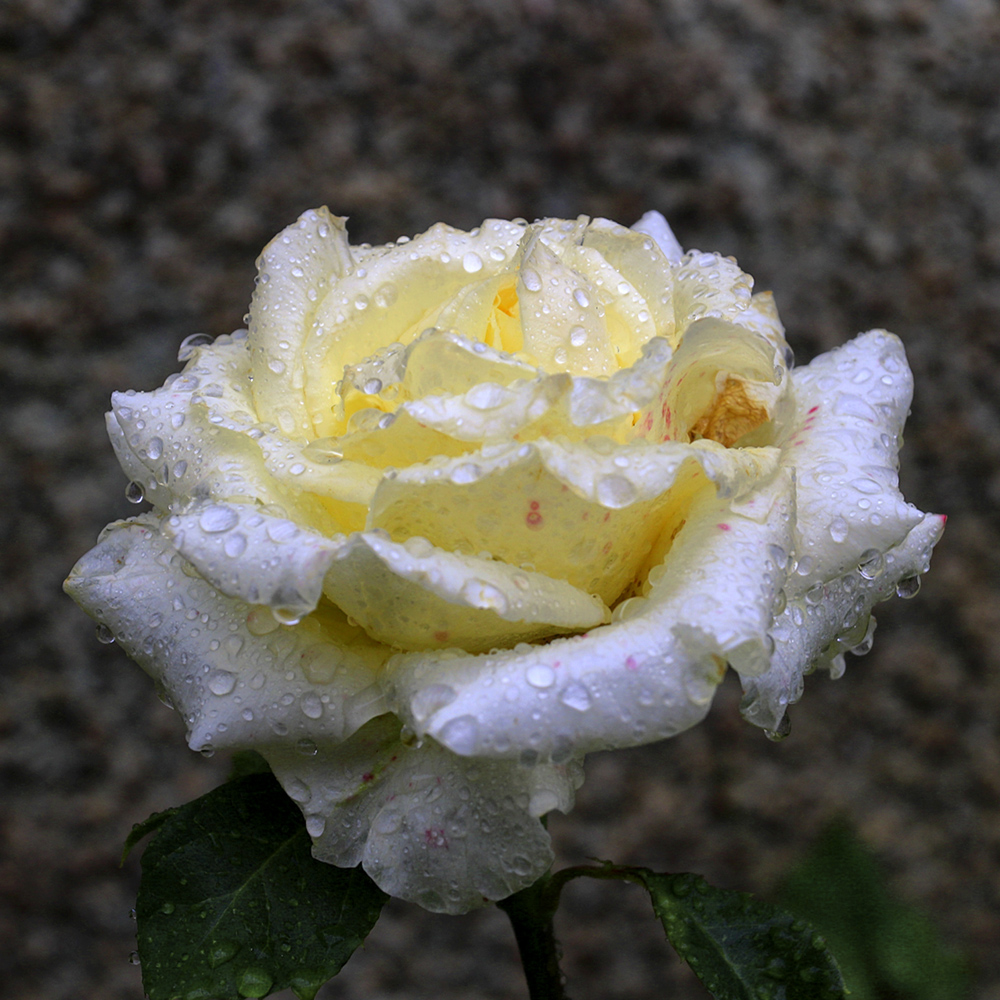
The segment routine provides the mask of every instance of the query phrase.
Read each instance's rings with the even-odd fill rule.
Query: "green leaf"
[[[157,823],[158,831],[143,855],[141,880],[136,910],[138,947],[145,989],[151,1000],[236,1000],[241,997],[263,997],[290,986],[301,1000],[311,1000],[320,986],[340,970],[374,925],[387,896],[359,869],[342,869],[314,860],[301,815],[271,774],[251,774],[229,782],[177,810]]]
[[[886,888],[885,879],[873,856],[847,824],[838,821],[825,831],[807,858],[790,875],[780,893],[781,904],[811,922],[826,936],[841,965],[852,1000],[874,1000],[888,995],[904,1000],[960,1000],[969,994],[969,971],[962,957],[944,946],[929,920],[919,911],[895,899]]]
[[[152,813],[145,821],[134,824],[124,843],[119,865],[122,866],[134,847],[139,841],[159,828],[179,810],[175,806],[164,811]]]
[[[824,939],[804,921],[747,894],[711,887],[702,877],[691,874],[659,874],[643,869],[630,869],[633,878],[647,888],[670,942],[716,1000],[833,1000],[846,997],[843,980]]]
[[[239,750],[232,755],[231,769],[228,779],[230,781],[252,774],[263,774],[270,773],[270,768],[265,758],[257,752],[252,750]]]

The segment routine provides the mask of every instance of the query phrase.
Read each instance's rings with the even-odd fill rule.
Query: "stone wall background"
[[[92,625],[59,591],[63,576],[108,520],[130,513],[101,420],[111,390],[161,384],[183,336],[241,326],[260,247],[305,208],[324,203],[350,217],[354,241],[382,242],[442,220],[469,229],[485,216],[604,215],[629,224],[650,207],[668,216],[684,245],[729,252],[775,296],[801,361],[875,325],[904,338],[918,384],[901,471],[907,498],[952,518],[919,598],[881,606],[875,650],[837,682],[812,677],[786,742],[775,746],[737,717],[738,685],[727,681],[706,724],[666,744],[592,758],[576,812],[551,824],[562,862],[596,856],[703,874],[716,883],[767,894],[832,816],[847,815],[884,865],[895,890],[931,913],[947,940],[965,949],[976,966],[976,999],[1000,999],[1000,409],[1000,5],[992,0],[262,0],[8,0],[0,10],[0,528],[0,737],[0,981],[11,1000],[141,997],[130,919],[139,866],[116,867],[119,845],[133,821],[210,789],[227,771],[221,755],[208,762],[184,749],[181,722],[156,701],[149,681],[114,648],[95,643]],[[459,920],[392,903],[365,947],[322,998],[506,998],[526,995],[506,919],[493,909]],[[705,996],[670,952],[637,889],[576,883],[567,893],[562,927],[571,992],[577,999]]]

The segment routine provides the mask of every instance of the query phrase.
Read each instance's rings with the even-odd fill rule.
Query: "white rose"
[[[570,808],[586,752],[663,740],[701,721],[728,663],[742,676],[747,719],[775,732],[813,667],[843,671],[842,650],[869,642],[871,607],[924,571],[944,521],[905,503],[897,488],[897,454],[912,381],[898,338],[872,330],[802,369],[788,371],[783,330],[769,294],[751,295],[752,280],[728,257],[681,249],[661,215],[649,213],[630,230],[603,219],[486,222],[468,234],[440,224],[412,240],[382,247],[350,247],[343,221],[322,209],[308,212],[264,248],[247,331],[184,343],[185,369],[156,391],[115,394],[108,430],[133,494],[153,503],[151,512],[111,525],[72,571],[66,589],[156,681],[185,719],[192,749],[256,748],[303,811],[317,858],[343,866],[361,864],[384,890],[434,910],[458,912],[507,895],[538,879],[553,859],[541,815]]]

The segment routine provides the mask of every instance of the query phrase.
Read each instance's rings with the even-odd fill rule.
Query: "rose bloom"
[[[469,233],[441,225],[388,246],[350,246],[343,220],[323,208],[305,213],[264,248],[246,329],[219,338],[191,337],[180,348],[185,367],[156,391],[115,393],[107,427],[134,500],[148,499],[151,511],[111,524],[69,575],[66,590],[150,675],[184,719],[193,750],[255,748],[302,811],[318,859],[342,866],[361,865],[384,890],[436,911],[461,912],[524,888],[545,872],[553,856],[540,816],[570,809],[586,752],[660,741],[700,722],[728,665],[740,674],[746,719],[778,736],[810,670],[844,671],[844,650],[870,647],[875,601],[914,593],[945,520],[907,505],[897,488],[897,453],[913,384],[899,339],[876,329],[796,370],[770,293],[757,294],[732,258],[681,248],[662,216],[651,211],[630,229],[604,219],[487,221]]]

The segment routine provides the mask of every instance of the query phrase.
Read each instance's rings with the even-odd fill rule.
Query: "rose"
[[[539,878],[552,859],[541,815],[570,808],[586,752],[649,742],[676,734],[701,720],[728,663],[742,676],[745,717],[778,734],[811,669],[843,670],[842,650],[869,646],[874,602],[915,588],[944,522],[905,503],[897,489],[896,458],[912,386],[902,347],[893,335],[875,330],[793,372],[770,294],[751,295],[752,280],[728,257],[681,249],[661,216],[650,212],[630,230],[604,220],[489,221],[468,234],[442,225],[388,247],[349,246],[343,222],[323,209],[306,213],[264,248],[246,332],[185,341],[179,358],[188,365],[157,391],[116,393],[107,426],[134,500],[149,499],[152,511],[110,526],[68,578],[66,589],[149,672],[186,721],[192,749],[255,747],[303,811],[317,858],[347,867],[360,863],[387,892],[453,913],[505,896]]]

